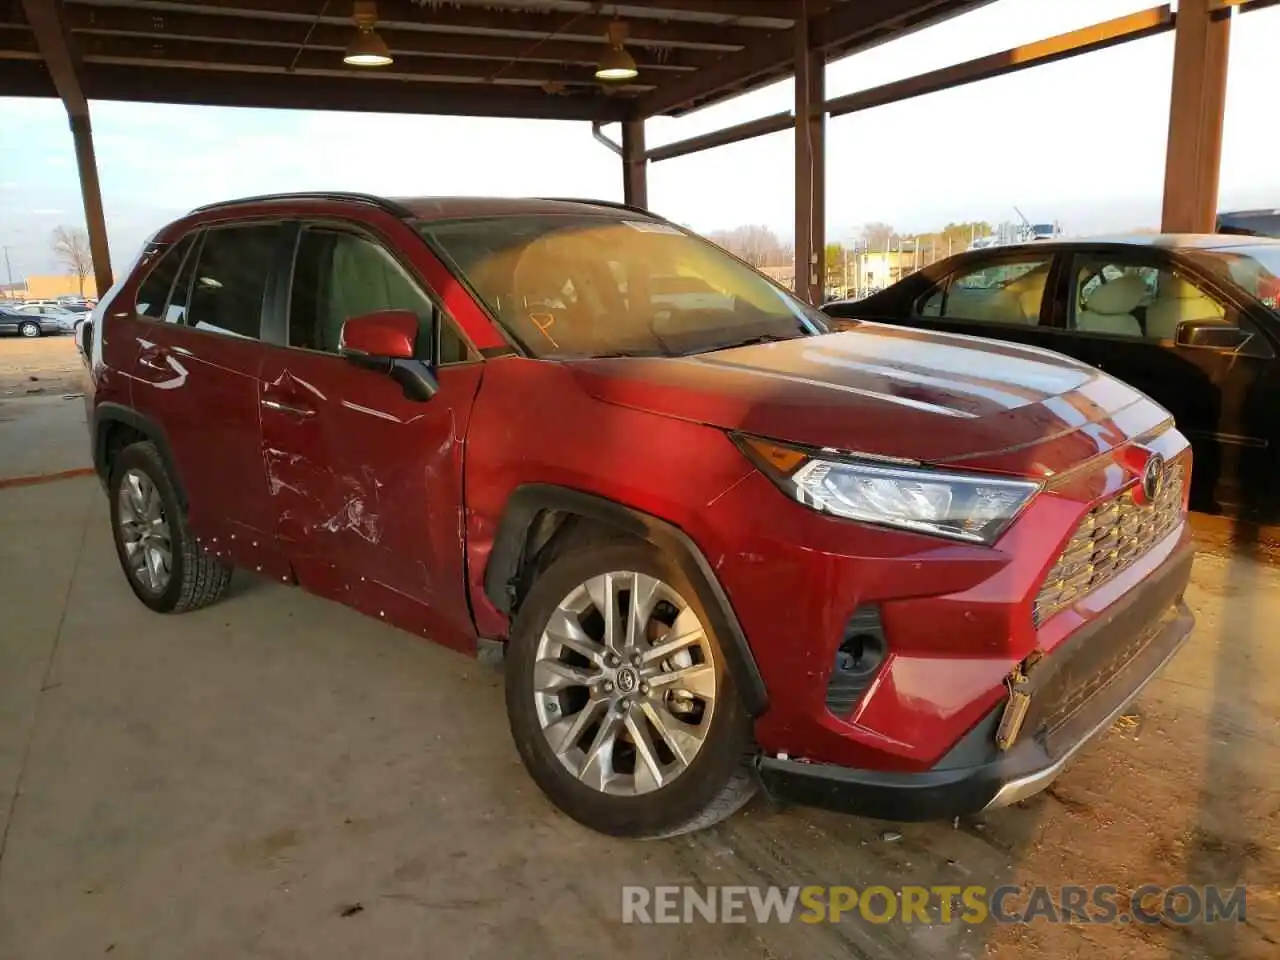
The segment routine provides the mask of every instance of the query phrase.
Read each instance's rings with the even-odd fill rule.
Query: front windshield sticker
[[[667,224],[650,221],[621,221],[627,226],[636,231],[647,233],[652,233],[672,235],[682,235],[682,231],[675,227]]]

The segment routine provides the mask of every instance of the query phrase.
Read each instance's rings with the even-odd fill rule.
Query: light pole
[[[9,255],[9,245],[3,246],[4,254],[7,278],[7,290],[12,293],[13,287],[13,281],[12,272]]]

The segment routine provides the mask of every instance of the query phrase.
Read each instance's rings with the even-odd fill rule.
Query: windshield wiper
[[[711,345],[688,351],[685,355],[699,354],[775,342],[787,341],[804,337],[803,332],[793,336],[789,335],[765,334]]]

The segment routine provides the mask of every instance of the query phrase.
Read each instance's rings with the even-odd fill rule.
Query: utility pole
[[[8,291],[12,293],[13,287],[13,278],[9,255],[9,245],[3,246],[8,286]]]

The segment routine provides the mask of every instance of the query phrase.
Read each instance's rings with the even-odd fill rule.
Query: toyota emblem
[[[1144,497],[1147,502],[1155,502],[1162,490],[1165,477],[1165,459],[1160,453],[1153,453],[1147,461],[1143,471],[1141,484]]]

